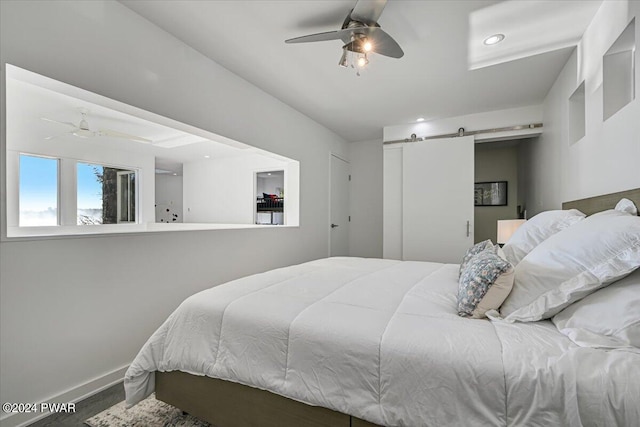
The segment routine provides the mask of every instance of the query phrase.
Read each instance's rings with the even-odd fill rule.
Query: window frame
[[[87,234],[109,234],[144,230],[137,230],[142,224],[140,202],[144,190],[142,183],[140,167],[135,167],[128,165],[118,165],[91,160],[49,155],[25,151],[7,152],[7,181],[16,183],[12,189],[8,188],[6,208],[7,217],[14,218],[14,224],[6,223],[7,239],[27,237],[33,238],[52,237],[64,237]],[[129,172],[134,174],[135,187],[134,194],[134,221],[109,224],[77,224],[77,217],[78,177],[77,170],[79,164],[95,165]],[[56,160],[57,164],[56,185],[57,207],[56,225],[20,226],[20,160],[22,156],[35,157]],[[13,154],[13,168],[11,164],[11,154]]]
[[[130,223],[139,223],[137,204],[138,206],[137,199],[138,191],[136,191],[138,173],[136,170],[128,169],[126,170],[120,170],[116,173],[117,179],[116,187],[117,201],[117,224]],[[129,196],[127,198],[128,203],[127,208],[127,217],[131,219],[131,200],[133,199],[133,207],[134,216],[133,220],[130,219],[126,220],[122,220],[122,204],[119,192],[121,189],[122,178],[125,176],[129,177],[133,175],[133,180],[129,178],[127,179],[128,185],[127,194],[130,195],[131,191],[131,183],[133,182],[133,198]]]

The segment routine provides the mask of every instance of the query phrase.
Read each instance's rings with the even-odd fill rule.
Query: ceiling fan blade
[[[393,38],[379,27],[368,27],[368,37],[371,41],[373,45],[373,52],[386,56],[394,58],[400,58],[404,56],[403,50]]]
[[[376,25],[378,20],[386,5],[387,0],[358,0],[351,14],[351,19],[361,22],[368,25]]]
[[[139,142],[148,143],[152,143],[153,141],[148,139],[137,136],[119,132],[111,130],[102,130],[98,132],[98,136],[103,136],[119,138],[126,139]]]
[[[285,40],[285,43],[300,43],[313,42],[333,40],[341,40],[341,34],[344,30],[339,31],[332,31],[303,36]]]
[[[62,134],[51,136],[45,137],[44,140],[52,140],[60,137],[64,135],[71,134],[72,134],[73,131],[69,132],[66,132]]]
[[[371,31],[380,28],[378,27],[363,27],[347,28],[331,32],[309,35],[287,40],[284,42],[289,43],[298,43],[322,41],[333,40],[342,40],[346,44],[352,42],[352,34],[358,34],[369,35]]]
[[[72,123],[68,122],[62,122],[48,118],[44,117],[41,117],[41,120],[59,124],[69,126],[74,129],[76,129],[78,126]]]

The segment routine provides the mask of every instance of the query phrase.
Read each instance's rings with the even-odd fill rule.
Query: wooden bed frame
[[[376,425],[352,416],[317,406],[312,406],[263,390],[223,380],[189,374],[179,371],[155,373],[156,387],[156,398],[182,410],[217,427],[251,427],[255,426],[268,427],[372,427]],[[640,208],[640,188],[606,195],[562,203],[563,209],[578,209],[588,215],[607,209],[612,209],[621,198],[629,198]]]
[[[640,210],[640,188],[625,191],[573,201],[562,203],[562,209],[577,209],[588,215],[605,210],[614,208],[618,201],[623,198],[626,198],[634,202],[634,203]]]
[[[321,407],[308,405],[270,392],[228,381],[185,373],[180,371],[164,372],[155,371],[156,398],[217,427],[305,427],[372,427],[376,425],[352,416]]]

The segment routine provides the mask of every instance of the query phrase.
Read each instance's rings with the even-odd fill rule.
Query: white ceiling
[[[250,159],[265,159],[278,160],[286,164],[287,158],[165,118],[19,68],[7,64],[7,124],[7,150],[29,154],[70,158],[82,161],[95,161],[106,153],[119,153],[117,157],[121,159],[135,153],[155,158],[156,173],[182,175],[183,164],[193,162],[207,162],[211,160],[241,156]],[[107,136],[80,137],[72,134],[82,119],[82,111],[86,114],[85,119],[91,131],[97,132],[110,130],[149,139],[150,144],[122,138]],[[187,127],[198,131],[194,133],[180,129]]]
[[[383,126],[414,122],[417,117],[434,119],[541,103],[602,1],[536,0],[503,2],[480,0],[458,1],[420,1],[390,0],[378,23],[404,48],[405,56],[399,60],[372,54],[369,68],[360,76],[337,65],[341,52],[341,41],[286,45],[284,39],[338,29],[356,0],[261,0],[174,1],[120,0],[128,7],[231,71],[351,141],[381,138]],[[480,44],[486,36],[502,32],[507,36],[492,55]],[[470,67],[498,64],[469,71]]]

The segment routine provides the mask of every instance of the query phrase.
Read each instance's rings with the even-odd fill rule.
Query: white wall
[[[184,204],[185,222],[204,223],[254,224],[255,198],[254,180],[256,171],[274,170],[287,170],[287,163],[263,156],[253,154],[244,156],[215,159],[213,158],[201,161],[183,164],[184,190]],[[290,208],[296,208],[292,202]]]
[[[256,184],[256,197],[263,197],[263,193],[279,195],[279,189],[284,189],[284,175],[274,176],[268,177],[258,177]]]
[[[382,258],[383,202],[382,194],[383,176],[383,159],[382,140],[374,140],[349,143],[349,155],[351,171],[350,208],[351,222],[349,228],[349,252],[350,256]]]
[[[636,94],[634,100],[603,123],[602,56],[635,15],[636,19],[636,49],[640,46],[640,33],[637,22],[640,11],[640,1],[605,1],[593,19],[578,47],[560,74],[546,98],[543,106],[544,116],[544,132],[537,142],[528,145],[524,157],[529,174],[526,189],[526,206],[529,217],[543,210],[560,208],[562,202],[640,187],[640,175],[638,167],[640,156],[640,94],[640,56],[636,50],[635,67]],[[569,138],[569,97],[585,79],[586,136],[571,145]]]
[[[171,222],[180,223],[184,222],[183,209],[183,176],[174,176],[170,174],[155,174],[155,202],[156,222]],[[174,222],[174,214],[177,215]]]
[[[383,145],[383,236],[382,240],[383,248],[383,257],[386,259],[392,259],[403,260],[403,195],[403,144]]]
[[[115,1],[65,2],[0,2],[1,116],[0,130],[2,154],[6,146],[4,67],[6,62],[135,106],[300,161],[300,194],[312,196],[301,197],[300,228],[197,231],[11,241],[0,242],[0,402],[40,402],[59,396],[66,401],[94,391],[119,377],[148,337],[185,297],[205,288],[251,273],[322,257],[328,253],[328,209],[317,209],[318,201],[328,200],[329,151],[347,157],[347,144],[335,134],[208,59]],[[2,415],[3,425],[10,426],[29,417]],[[3,207],[5,203],[5,164],[1,162],[0,170]],[[255,241],[270,241],[267,253]],[[2,232],[6,233],[6,216],[2,211]]]

